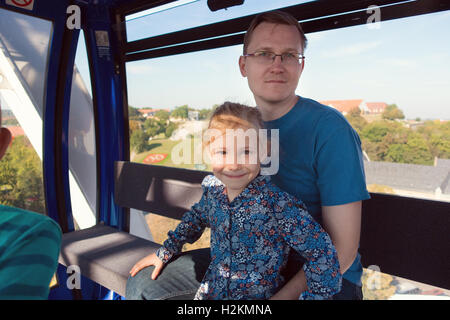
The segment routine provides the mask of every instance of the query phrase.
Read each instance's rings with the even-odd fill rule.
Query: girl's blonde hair
[[[208,129],[216,129],[220,130],[240,128],[248,128],[263,129],[263,124],[262,117],[260,111],[256,107],[252,107],[236,103],[229,102],[227,101],[215,109],[215,110],[211,116],[209,122]]]
[[[245,130],[252,129],[256,130],[255,134],[259,145],[259,133],[260,129],[263,129],[263,120],[260,112],[256,107],[252,107],[237,103],[229,102],[227,101],[215,109],[210,118],[208,127],[203,135],[203,147],[209,146],[218,136],[225,134],[228,129],[243,129]]]

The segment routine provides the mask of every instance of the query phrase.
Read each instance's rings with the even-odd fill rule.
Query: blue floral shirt
[[[186,242],[193,243],[200,237],[206,227],[211,227],[211,262],[195,297],[197,299],[267,299],[274,295],[285,282],[279,271],[285,266],[290,248],[296,249],[306,260],[304,267],[308,288],[299,299],[327,299],[341,290],[341,276],[336,251],[329,236],[322,228],[308,213],[303,203],[273,184],[268,176],[257,176],[233,201],[229,202],[224,184],[213,175],[208,175],[202,182],[203,194],[201,199],[185,214],[175,231],[169,231],[168,238],[157,252],[157,256],[166,264],[174,255],[179,253]]]

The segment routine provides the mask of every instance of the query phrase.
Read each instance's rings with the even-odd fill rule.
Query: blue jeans
[[[189,300],[193,299],[197,291],[209,265],[210,259],[210,248],[200,249],[185,252],[173,258],[164,268],[156,280],[152,280],[151,277],[154,267],[152,266],[143,269],[133,277],[129,276],[126,287],[126,300]]]
[[[143,269],[133,277],[128,278],[126,289],[126,300],[188,300],[193,299],[198,288],[209,265],[210,259],[210,249],[206,248],[185,252],[171,260],[164,268],[156,280],[152,280],[151,277],[154,267],[148,267]],[[333,297],[334,300],[362,300],[362,291],[360,287],[344,279],[341,292]],[[288,280],[295,273],[293,268],[288,267],[290,271],[286,271],[284,275]],[[298,263],[294,269],[298,272]]]

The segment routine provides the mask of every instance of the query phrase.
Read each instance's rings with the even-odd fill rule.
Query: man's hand
[[[160,273],[162,268],[163,268],[164,264],[157,256],[154,252],[153,254],[150,255],[145,257],[136,263],[131,269],[129,273],[133,277],[142,269],[149,266],[155,266],[154,270],[151,276],[152,280],[156,280],[156,279]]]

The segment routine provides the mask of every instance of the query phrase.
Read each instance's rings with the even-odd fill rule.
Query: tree
[[[24,136],[19,136],[14,139],[4,158],[0,162],[0,203],[33,211],[43,213],[45,212],[45,206],[42,175],[42,164],[28,139]]]
[[[440,135],[434,134],[436,135],[432,135],[429,141],[432,154],[434,156],[445,159],[450,159],[450,136]]]
[[[345,116],[346,118],[354,129],[360,134],[361,132],[368,123],[361,115],[361,110],[358,108],[354,108]]]
[[[160,110],[155,113],[155,117],[156,117],[160,120],[164,122],[167,122],[169,120],[170,114],[168,111],[164,110]]]
[[[172,117],[177,118],[187,119],[188,118],[188,114],[189,108],[188,110],[188,105],[185,105],[177,107],[172,111],[171,115]]]
[[[425,140],[420,135],[414,134],[410,134],[406,143],[396,143],[389,145],[386,155],[386,161],[417,164],[429,165],[433,165],[433,158]]]
[[[389,105],[388,105],[382,115],[383,120],[384,119],[391,120],[400,119],[404,119],[405,117],[402,111],[402,110],[399,109],[396,104],[391,104]]]
[[[130,144],[133,150],[134,149],[137,153],[141,153],[147,150],[148,146],[148,142],[149,136],[145,131],[141,130],[137,130],[133,132],[132,133],[130,139]]]
[[[422,126],[417,129],[417,133],[421,134],[421,136],[425,139],[433,157],[443,158],[450,159],[450,122],[446,122],[442,123],[439,121],[425,121],[423,126]]]
[[[5,156],[0,162],[0,204],[6,205],[13,206],[14,199],[11,192],[17,184],[17,169],[12,163],[10,154],[11,148]]]
[[[136,120],[129,120],[129,130],[132,132],[138,130],[142,129],[141,128],[141,122]]]
[[[199,120],[204,120],[209,118],[212,113],[212,110],[210,109],[203,109],[199,110]]]
[[[361,137],[367,139],[372,142],[378,143],[381,142],[384,137],[388,132],[396,130],[395,129],[395,124],[392,124],[385,121],[375,121],[366,125],[364,128],[361,133]]]
[[[148,118],[144,123],[144,129],[148,136],[150,137],[154,137],[159,134],[165,132],[166,128],[167,125],[165,121]]]
[[[165,130],[165,134],[166,138],[170,138],[171,137],[173,132],[175,131],[178,126],[176,123],[170,122],[169,123],[169,124]]]
[[[130,118],[133,117],[141,116],[140,115],[140,113],[137,108],[131,107],[133,106],[128,106],[128,114]]]

